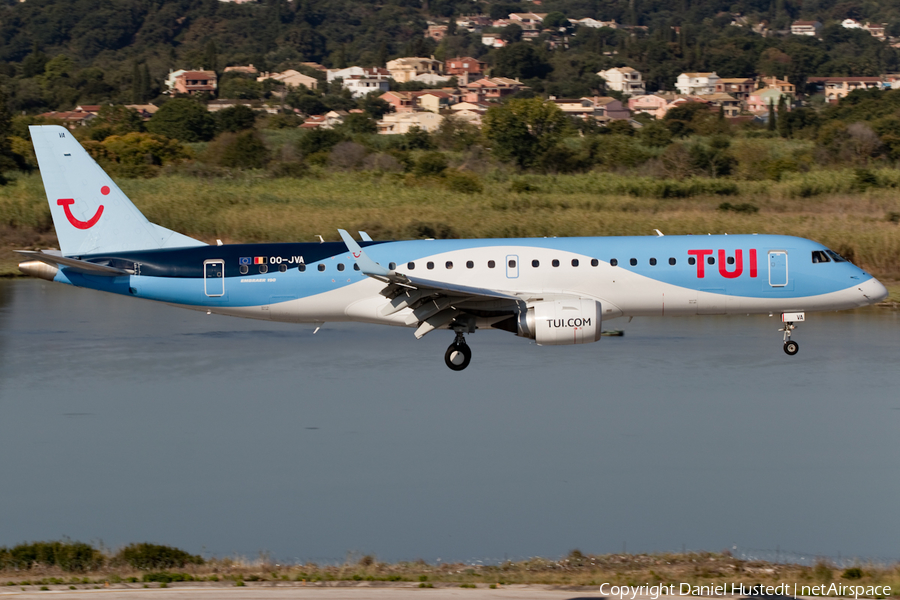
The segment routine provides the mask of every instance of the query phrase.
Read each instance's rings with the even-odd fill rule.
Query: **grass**
[[[257,173],[239,174],[230,179],[203,179],[181,175],[167,175],[147,180],[119,180],[119,184],[151,221],[208,242],[316,241],[319,234],[327,240],[339,240],[336,229],[365,230],[376,239],[404,239],[424,237],[520,237],[616,235],[652,235],[655,228],[669,234],[744,233],[780,233],[812,238],[851,258],[855,263],[882,278],[900,281],[900,223],[890,215],[900,214],[900,173],[890,170],[876,171],[877,185],[860,188],[858,174],[850,169],[794,174],[778,182],[698,179],[678,181],[593,172],[579,175],[521,176],[497,170],[482,175],[483,192],[468,194],[448,190],[440,180],[421,180],[405,174],[331,173],[318,172],[304,179],[271,179]],[[24,175],[0,189],[0,273],[15,273],[17,261],[12,248],[53,247],[55,238],[39,175]],[[724,202],[744,210],[720,210]]]
[[[457,563],[432,565],[422,561],[391,563],[358,560],[336,565],[299,564],[279,566],[263,560],[253,562],[236,559],[210,559],[203,565],[190,565],[179,571],[166,572],[164,577],[148,577],[126,567],[101,567],[77,583],[85,586],[148,587],[148,583],[158,582],[160,588],[177,586],[178,582],[193,581],[195,585],[221,585],[244,586],[248,582],[291,581],[295,585],[321,585],[327,582],[372,582],[403,587],[452,587],[469,588],[516,584],[534,585],[597,586],[604,582],[613,585],[706,585],[741,584],[745,586],[789,584],[812,585],[831,583],[859,586],[890,586],[895,596],[900,589],[900,565],[864,564],[842,569],[822,560],[813,566],[741,560],[724,553],[629,554],[587,555],[574,551],[566,557],[559,559],[532,558],[524,561],[509,561],[494,565]],[[52,568],[36,566],[31,569],[40,571],[44,578],[21,580],[22,572],[11,569],[0,572],[0,585],[17,586],[59,586],[52,589],[72,589],[59,578],[49,577],[55,573]]]

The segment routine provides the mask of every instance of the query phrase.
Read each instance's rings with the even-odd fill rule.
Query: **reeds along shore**
[[[771,233],[794,235],[818,240],[882,279],[900,280],[900,171],[888,169],[861,172],[850,169],[792,174],[777,182],[697,178],[672,180],[594,172],[574,175],[514,175],[499,173],[472,175],[478,185],[461,192],[448,178],[424,178],[407,174],[314,172],[300,179],[270,177],[261,172],[237,172],[230,178],[202,178],[175,173],[144,180],[122,179],[117,182],[151,221],[209,242],[316,241],[318,235],[336,241],[338,228],[366,231],[376,239],[626,235],[652,235],[655,228],[666,234]],[[13,248],[38,247],[55,242],[49,211],[38,173],[18,176],[9,184],[0,188],[0,234],[3,240],[3,272],[15,272]]]

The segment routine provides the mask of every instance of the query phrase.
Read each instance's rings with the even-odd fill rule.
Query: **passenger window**
[[[240,274],[245,275],[248,273],[248,269],[249,270],[247,265],[241,265],[240,268]]]
[[[516,266],[516,261],[511,259],[508,263],[509,268],[515,268]]]
[[[727,264],[732,265],[735,263],[735,258],[731,256],[728,256],[726,259]]]
[[[819,263],[830,262],[830,259],[824,251],[818,250],[816,251],[812,251],[812,263]]]
[[[353,268],[355,271],[359,271],[360,269],[359,265],[356,263],[354,263],[353,266]]]
[[[536,268],[539,267],[540,264],[538,260],[532,260],[532,267]]]
[[[668,260],[669,264],[675,266],[677,261],[674,257],[670,257]]]
[[[489,260],[487,264],[489,269],[490,267],[491,269],[495,268],[495,264],[496,264],[494,260]]]
[[[322,263],[320,263],[317,268],[319,272],[324,272],[326,268],[324,264]]]
[[[267,273],[268,269],[267,265],[263,264],[259,266],[259,273],[263,274],[266,273]]]
[[[656,266],[657,262],[657,259],[655,258],[650,258],[649,260],[649,264],[652,266]]]
[[[615,258],[613,258],[609,260],[611,266],[617,266],[618,264],[618,260]]]
[[[305,272],[306,270],[306,265],[301,263],[301,264],[298,265],[298,271],[301,272]]]
[[[448,269],[448,270],[453,268],[453,262],[451,261],[447,261],[445,264],[446,269]]]
[[[286,272],[287,270],[287,265],[283,264],[279,265],[279,271],[282,272]]]
[[[692,256],[688,258],[688,264],[691,265],[695,265],[696,261],[695,257]]]
[[[715,263],[715,258],[711,256],[710,255],[707,259],[708,264],[710,265],[714,265]]]
[[[630,265],[632,266],[636,266],[638,263],[637,259],[633,258],[631,258],[630,261]]]
[[[592,259],[591,262],[591,266],[595,267],[599,266],[599,260],[597,259]]]
[[[395,270],[396,268],[396,263],[394,262],[390,262],[389,265],[389,269],[391,270]]]
[[[579,259],[572,259],[571,263],[573,267],[578,267],[579,265]]]
[[[413,262],[409,262],[407,265],[408,270],[414,270],[415,268],[415,263]]]
[[[474,262],[470,260],[466,262],[466,267],[470,269],[474,268]]]
[[[434,269],[434,263],[430,261],[426,263],[426,268],[430,270]]]
[[[559,260],[555,259],[553,259],[551,264],[552,264],[553,267],[559,267],[560,264]]]
[[[344,269],[344,264],[342,263],[338,263],[337,268],[338,271],[343,271]]]

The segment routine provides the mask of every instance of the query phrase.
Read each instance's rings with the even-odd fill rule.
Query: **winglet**
[[[358,232],[360,236],[362,241],[369,242],[373,241],[373,240],[366,231],[360,231]]]
[[[388,277],[393,273],[390,270],[386,269],[374,261],[366,254],[355,240],[343,229],[339,229],[338,231],[349,250],[359,266],[362,273],[368,275],[373,276]]]

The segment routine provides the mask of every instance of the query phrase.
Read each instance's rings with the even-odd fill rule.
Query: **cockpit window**
[[[831,257],[834,262],[848,262],[848,261],[837,253],[829,249],[824,250],[827,254],[827,255]]]
[[[830,258],[828,256],[825,251],[819,250],[813,250],[812,253],[812,263],[823,263],[830,262]]]

